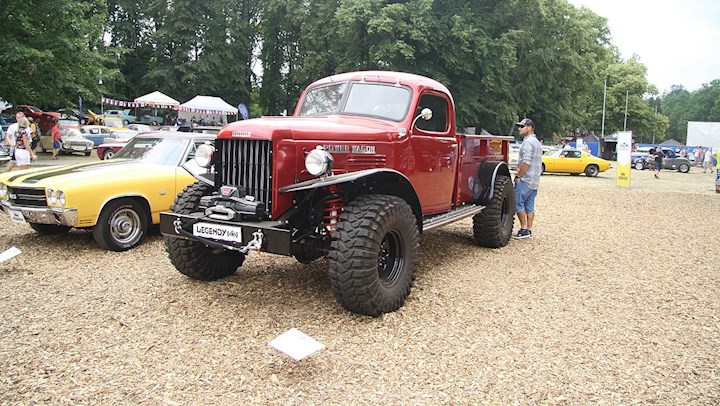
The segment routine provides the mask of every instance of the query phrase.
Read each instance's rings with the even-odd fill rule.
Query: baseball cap
[[[525,118],[519,122],[516,123],[516,125],[522,127],[526,126],[530,126],[535,127],[535,126],[534,122],[530,119],[529,118]]]

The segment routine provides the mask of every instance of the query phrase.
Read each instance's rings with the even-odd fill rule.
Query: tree
[[[0,96],[12,104],[33,104],[43,108],[76,105],[79,96],[86,99],[100,96],[98,79],[102,77],[108,78],[117,75],[101,45],[102,29],[107,13],[105,1],[69,1],[65,0],[24,2],[15,0],[0,1],[0,13],[3,17],[3,26],[0,32],[0,77],[4,78],[0,83]]]

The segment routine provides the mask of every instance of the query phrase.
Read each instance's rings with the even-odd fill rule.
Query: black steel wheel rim
[[[396,283],[402,271],[405,253],[402,235],[396,229],[386,234],[380,246],[378,258],[378,275],[381,282],[385,287],[390,287]]]

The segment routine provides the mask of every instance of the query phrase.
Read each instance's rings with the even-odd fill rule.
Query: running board
[[[427,231],[447,224],[476,214],[482,211],[486,206],[472,205],[466,205],[453,209],[446,213],[426,217],[423,221],[423,231]]]

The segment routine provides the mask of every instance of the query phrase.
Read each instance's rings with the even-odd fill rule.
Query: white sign
[[[623,132],[619,132],[617,138],[617,146],[616,150],[617,156],[617,185],[630,187],[631,161],[632,139],[632,132],[625,131]]]
[[[14,246],[1,253],[0,254],[0,263],[4,262],[20,254],[21,252],[19,249]]]
[[[291,329],[272,340],[269,344],[272,347],[294,359],[295,361],[299,361],[308,356],[316,352],[325,348],[325,346],[311,337],[295,328],[291,328]]]

